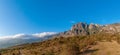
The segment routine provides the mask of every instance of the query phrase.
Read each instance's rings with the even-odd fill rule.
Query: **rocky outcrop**
[[[114,23],[116,24],[112,24],[104,26],[101,30],[101,32],[109,33],[113,34],[118,33],[120,32],[120,24],[118,23]]]
[[[81,23],[78,23],[72,26],[71,30],[60,33],[59,36],[67,36],[65,37],[69,36],[73,36],[80,35],[82,36],[89,35],[98,33],[102,32],[115,34],[113,33],[119,33],[120,31],[120,24],[118,23],[108,25],[104,25],[92,24],[93,23],[89,24],[88,24],[80,22]]]
[[[88,25],[85,23],[80,23],[73,25],[73,27],[71,29],[71,33],[74,35],[88,35],[89,34],[88,31]]]

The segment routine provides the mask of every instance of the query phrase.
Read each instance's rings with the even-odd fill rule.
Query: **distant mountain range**
[[[30,35],[22,34],[18,34],[11,36],[6,36],[0,37],[0,48],[4,48],[17,45],[28,43],[31,43],[45,40],[53,37],[53,35],[54,35],[58,34],[54,32],[42,32],[44,33],[39,33]]]
[[[72,26],[70,30],[63,32],[59,33],[51,32],[47,32],[35,34],[30,35],[20,34],[15,35],[11,36],[8,36],[0,37],[0,48],[3,48],[13,46],[22,44],[29,43],[37,42],[49,39],[50,38],[63,36],[63,37],[78,36],[83,36],[99,33],[109,33],[113,34],[118,33],[120,32],[120,23],[117,23],[105,25],[94,24],[92,23],[93,24],[88,24],[80,22],[81,23],[78,23]]]
[[[119,49],[120,47],[120,24],[118,23],[117,23],[106,25],[92,24],[88,24],[80,22],[72,26],[70,30],[63,32],[59,33],[51,32],[47,32],[35,34],[29,35],[22,34],[18,34],[13,36],[0,37],[0,46],[1,48],[8,47],[10,48],[0,49],[0,54],[5,55],[15,55],[13,54],[20,55],[109,55],[107,54],[114,55],[119,55],[120,51]],[[11,46],[13,47],[10,47]]]

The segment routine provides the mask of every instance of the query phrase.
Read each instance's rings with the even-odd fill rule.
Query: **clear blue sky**
[[[113,23],[120,22],[120,0],[0,0],[0,36],[7,35],[15,34],[19,33],[23,33],[28,34],[42,32],[61,32],[70,29],[73,23],[82,22],[91,23],[104,24],[108,24]]]

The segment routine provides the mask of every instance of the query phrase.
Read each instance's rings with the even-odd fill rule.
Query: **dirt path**
[[[112,41],[112,42],[98,42],[98,44],[90,48],[89,51],[90,53],[86,54],[86,55],[120,55],[120,44],[117,43],[116,41]],[[94,50],[94,52],[92,52]],[[90,51],[91,51],[91,52]]]

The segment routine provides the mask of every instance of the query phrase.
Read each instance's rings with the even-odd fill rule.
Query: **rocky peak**
[[[101,25],[97,24],[90,24],[88,30],[89,28],[89,33],[92,34],[98,33],[99,31],[102,27]]]
[[[85,23],[80,23],[73,25],[71,31],[74,35],[87,35],[88,34],[87,30],[88,32],[88,25]]]
[[[88,25],[85,23],[79,23],[77,24],[76,24],[72,26],[72,30],[75,29],[80,29],[83,28],[81,29],[87,28]]]
[[[71,30],[61,33],[59,34],[62,36],[68,36],[81,35],[81,36],[95,34],[101,32],[110,33],[114,33],[112,34],[120,32],[120,23],[118,23],[106,25],[92,24],[94,23],[88,24],[84,23],[80,22],[81,23],[78,23],[72,26]]]
[[[89,27],[89,29],[93,29],[97,27],[95,24],[90,24]]]
[[[120,23],[116,23],[112,24],[106,25],[100,30],[103,32],[115,34],[113,33],[119,33],[120,31]]]

